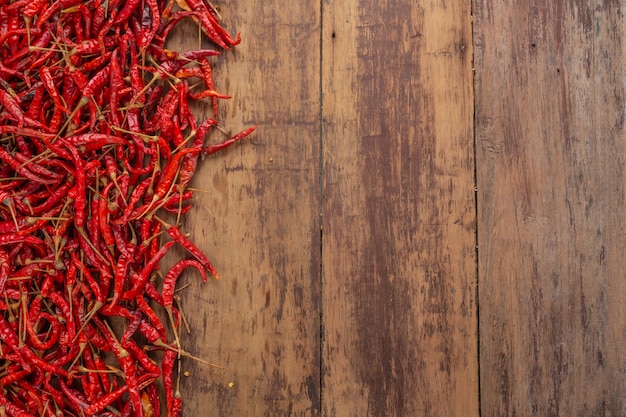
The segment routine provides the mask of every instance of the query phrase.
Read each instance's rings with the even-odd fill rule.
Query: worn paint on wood
[[[323,2],[322,59],[323,139],[323,371],[322,395],[324,416],[478,416],[474,176],[472,122],[473,117],[470,8],[468,1]]]
[[[220,273],[221,281],[200,285],[196,276],[186,279],[193,285],[182,292],[185,310],[193,333],[182,335],[184,348],[195,355],[223,366],[222,371],[183,358],[182,370],[191,374],[183,379],[181,389],[185,405],[184,416],[316,416],[319,409],[319,174],[319,3],[301,0],[282,9],[263,1],[219,1],[225,27],[231,32],[240,31],[243,39],[240,45],[213,61],[217,90],[233,96],[230,101],[221,101],[221,121],[233,133],[253,125],[259,126],[251,139],[204,160],[191,186],[207,191],[197,193],[196,205],[184,227],[213,260]],[[190,24],[189,31],[175,35],[189,47],[198,48],[196,30]],[[215,131],[206,142],[215,143],[225,138]]]
[[[626,158],[626,132],[624,128],[626,61],[624,2],[547,1],[500,2],[474,0],[476,68],[476,122],[479,205],[480,348],[482,416],[626,416],[626,326],[626,290],[624,254]]]

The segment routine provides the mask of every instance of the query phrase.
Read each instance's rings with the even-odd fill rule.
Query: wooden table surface
[[[194,275],[183,279],[191,285],[180,293],[191,332],[181,335],[184,349],[224,368],[218,369],[183,358],[185,416],[461,416],[626,416],[626,311],[625,212],[626,1],[530,0],[511,2],[477,0],[301,1],[217,0],[227,30],[242,33],[242,43],[215,60],[216,89],[233,97],[221,103],[220,120],[233,132],[258,124],[253,138],[204,160],[192,185],[202,191],[183,227],[219,268],[221,280],[202,285]],[[171,41],[198,47],[197,32],[190,26]]]

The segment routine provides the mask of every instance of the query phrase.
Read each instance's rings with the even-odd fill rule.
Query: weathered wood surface
[[[626,43],[623,0],[588,3],[562,0],[503,3],[483,0],[387,1],[323,1],[275,2],[220,0],[225,27],[243,34],[243,43],[214,62],[218,89],[234,97],[222,103],[221,121],[233,132],[258,123],[254,138],[204,162],[193,185],[204,190],[184,227],[214,261],[223,279],[200,286],[195,275],[181,295],[193,334],[182,334],[183,346],[193,354],[226,367],[220,371],[184,358],[182,388],[186,416],[479,416],[479,402],[482,416],[626,416],[626,324],[624,241],[624,199]],[[176,34],[173,40],[197,47],[197,35],[190,25],[188,32]],[[475,125],[471,45],[475,45]],[[478,180],[478,224],[474,196],[474,166]]]
[[[322,27],[323,190],[322,289],[323,325],[323,415],[340,417],[389,416],[478,416],[478,407],[474,175],[472,124],[473,119],[470,2],[456,1],[323,2]]]
[[[624,251],[626,240],[625,190],[626,134],[624,127],[626,68],[626,26],[624,1],[532,1],[504,2],[474,0],[476,79],[476,122],[479,211],[478,233],[479,251],[481,400],[483,416],[626,416],[626,289]]]
[[[195,355],[223,366],[225,370],[217,370],[184,358],[182,371],[190,371],[190,376],[183,379],[184,416],[313,416],[319,408],[319,256],[319,3],[306,0],[290,3],[288,7],[277,7],[264,1],[219,1],[225,26],[230,32],[241,31],[243,40],[240,45],[215,60],[216,89],[233,96],[231,100],[221,102],[220,120],[234,133],[252,125],[260,126],[252,139],[204,161],[192,185],[208,192],[197,193],[198,201],[185,228],[213,260],[221,275],[220,281],[201,285],[196,282],[183,293],[184,305],[193,333],[183,336],[183,347]],[[197,47],[197,31],[177,34],[188,46]],[[210,138],[216,142],[224,138],[216,132]]]

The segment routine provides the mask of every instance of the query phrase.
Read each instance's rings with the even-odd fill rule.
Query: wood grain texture
[[[191,186],[207,191],[197,194],[196,205],[184,227],[213,260],[220,273],[221,281],[200,285],[195,276],[187,278],[193,284],[183,292],[184,307],[193,333],[183,335],[183,347],[195,355],[223,366],[225,370],[217,370],[184,358],[182,370],[191,372],[182,382],[185,416],[316,416],[319,409],[319,126],[319,3],[305,0],[282,7],[263,1],[218,1],[225,26],[231,33],[241,31],[242,43],[215,60],[214,72],[218,91],[232,95],[231,101],[221,101],[220,121],[233,133],[253,125],[259,126],[251,139],[206,159],[201,166]],[[178,33],[176,40],[194,49],[198,46],[196,29],[191,24],[187,32]],[[217,142],[225,138],[215,131],[207,142]]]
[[[421,2],[398,0],[377,2],[367,1],[334,2],[324,1],[322,31],[323,160],[323,248],[322,252],[323,360],[323,414],[327,416],[476,416],[478,412],[477,342],[475,291],[475,221],[472,119],[471,23],[469,1]]]
[[[626,302],[624,249],[626,242],[625,192],[626,132],[624,128],[626,65],[624,1],[555,1],[501,2],[474,0],[474,16],[476,75],[476,123],[478,176],[481,400],[483,416],[626,416]]]

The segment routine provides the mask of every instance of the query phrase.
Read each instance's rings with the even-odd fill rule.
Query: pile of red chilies
[[[239,42],[219,26],[217,10],[203,0],[101,0],[0,0],[0,416],[175,416],[181,414],[181,398],[175,380],[177,359],[188,354],[180,345],[177,328],[182,319],[173,295],[178,277],[188,268],[197,270],[206,282],[207,272],[218,278],[210,261],[179,229],[181,215],[189,211],[193,191],[188,188],[199,158],[225,148],[251,133],[253,128],[208,147],[209,134],[225,134],[217,122],[218,99],[227,97],[215,91],[210,61],[219,53],[211,48],[179,52],[166,49],[167,36],[181,21],[194,21],[217,48],[227,49]],[[207,99],[213,107],[212,117],[199,123],[190,110],[190,101]],[[188,255],[161,273],[159,262],[174,245],[185,249]]]

